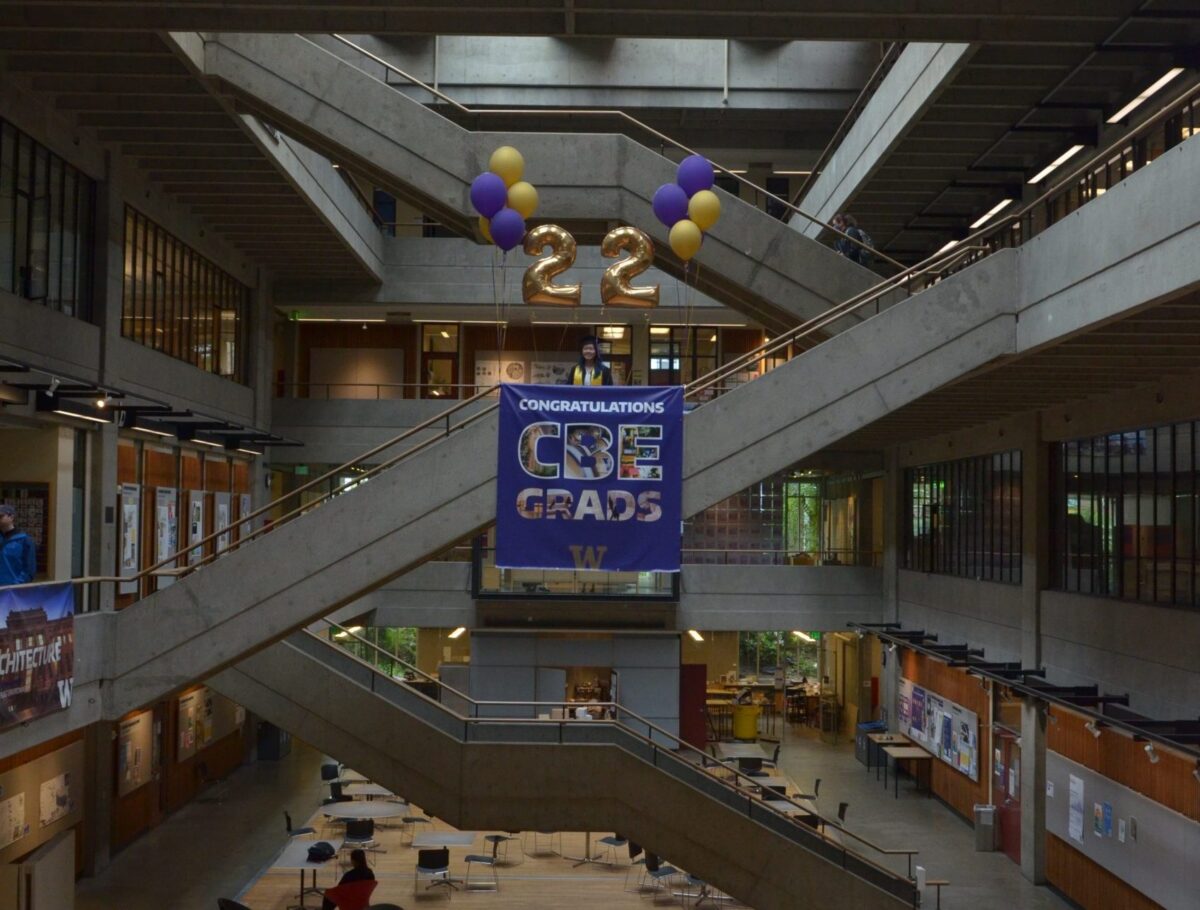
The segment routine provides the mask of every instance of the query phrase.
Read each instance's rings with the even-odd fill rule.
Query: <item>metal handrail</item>
[[[592,702],[497,700],[478,700],[439,680],[410,663],[334,621],[322,619],[327,627],[338,630],[340,636],[337,642],[330,642],[308,629],[302,630],[308,635],[325,644],[338,644],[351,638],[438,686],[469,705],[473,714],[464,717],[440,702],[434,702],[418,690],[412,690],[465,723],[485,723],[558,724],[571,718],[553,719],[481,716],[477,713],[480,707],[562,707],[567,706],[611,709],[615,716],[626,715],[682,749],[700,757],[702,770],[713,760],[711,756],[649,720],[616,702]],[[920,854],[918,850],[897,849],[881,847],[815,812],[822,826],[831,827],[858,842],[883,855],[900,855],[908,857],[911,871],[911,857]],[[396,684],[405,682],[383,673],[376,665],[347,650],[347,655],[377,674]],[[657,747],[655,740],[616,720],[593,721],[614,724]],[[753,777],[731,767],[721,766],[739,779],[743,779],[752,786],[759,786]],[[800,825],[796,820],[760,801],[760,807],[779,815],[793,824]],[[856,853],[857,857],[892,876],[896,874]],[[783,794],[782,799],[804,812],[810,810]],[[714,780],[729,787],[728,782],[714,776]]]
[[[443,101],[461,113],[470,116],[563,116],[589,118],[616,118],[651,135],[662,143],[690,155],[699,155],[696,151],[625,112],[617,109],[493,108],[477,109],[469,108],[439,90],[341,35],[332,32],[331,37]],[[905,267],[899,262],[801,209],[790,201],[771,192],[723,166],[708,159],[716,170],[772,200],[813,223],[819,225],[900,269]],[[302,36],[298,36],[319,48],[320,45]],[[394,87],[394,83],[384,80],[382,84]]]

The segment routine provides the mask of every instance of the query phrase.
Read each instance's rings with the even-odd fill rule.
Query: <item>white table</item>
[[[717,743],[716,750],[721,759],[737,759],[740,770],[756,770],[760,768],[763,761],[771,758],[760,745],[753,743]]]
[[[422,833],[414,837],[412,845],[415,848],[453,847],[468,847],[473,846],[478,836],[476,832],[459,832],[431,831]]]
[[[819,814],[811,800],[801,799],[795,799],[791,801],[780,799],[764,799],[763,804],[781,813],[791,815],[804,814],[815,815]]]
[[[336,864],[332,859],[319,863],[308,861],[308,850],[316,841],[304,838],[292,838],[276,860],[271,864],[274,869],[299,869],[300,879],[299,904],[289,906],[288,910],[305,909],[304,897],[309,893],[322,894],[316,885],[317,871],[324,868],[332,868],[336,871]],[[326,840],[336,852],[340,850],[343,843],[343,839],[330,839]],[[312,885],[306,887],[304,874],[306,870],[312,870]]]
[[[763,790],[764,793],[782,788],[786,788],[790,782],[787,777],[779,776],[762,776],[760,777],[753,777],[748,780],[744,778],[739,778],[739,783],[744,786],[756,786]]]
[[[346,796],[356,797],[361,796],[371,798],[379,797],[386,798],[395,796],[394,793],[381,785],[373,783],[349,783],[342,786],[342,793]]]
[[[373,801],[343,801],[322,806],[321,813],[330,818],[369,819],[377,819],[402,817],[409,812],[409,806],[400,803]]]
[[[370,779],[358,772],[348,768],[343,768],[338,782],[343,784],[354,783],[359,783],[370,782]]]

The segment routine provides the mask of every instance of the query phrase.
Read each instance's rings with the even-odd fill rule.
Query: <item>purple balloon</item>
[[[679,221],[688,217],[688,196],[678,184],[664,184],[657,189],[652,199],[652,207],[655,215],[663,224],[669,228]]]
[[[684,159],[678,167],[677,176],[677,182],[689,198],[699,191],[712,189],[715,177],[713,168],[707,159],[699,155],[691,155]]]
[[[524,219],[515,209],[504,207],[491,218],[490,229],[493,240],[498,247],[505,251],[511,250],[522,242],[526,232]]]
[[[496,215],[507,203],[507,188],[502,178],[495,174],[488,172],[480,175],[472,182],[470,190],[470,197],[472,204],[480,215],[489,219]]]

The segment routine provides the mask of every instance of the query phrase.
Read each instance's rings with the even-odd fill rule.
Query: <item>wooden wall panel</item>
[[[979,719],[979,781],[973,781],[936,757],[932,760],[931,783],[933,792],[964,818],[973,819],[973,805],[988,803],[988,782],[991,771],[991,732],[988,726],[990,690],[985,690],[979,678],[968,676],[964,671],[904,648],[900,674],[913,682],[974,712]]]
[[[186,451],[181,453],[181,485],[184,490],[198,490],[203,489],[203,477],[200,454]],[[186,496],[183,501],[186,502]]]
[[[206,457],[204,462],[205,484],[205,489],[209,491],[222,492],[228,492],[231,488],[231,471],[228,462],[220,458]]]
[[[1049,712],[1052,721],[1047,723],[1047,748],[1083,765],[1181,814],[1200,822],[1200,786],[1192,775],[1196,764],[1163,748],[1158,749],[1159,763],[1152,764],[1145,753],[1144,744],[1114,732],[1104,732],[1097,738],[1085,729],[1086,718],[1065,708],[1052,705]]]
[[[144,451],[143,484],[147,487],[161,487],[176,488],[178,479],[177,470],[177,459],[175,451],[162,451],[147,446]]]
[[[1161,906],[1059,838],[1048,833],[1046,837],[1046,880],[1079,906],[1093,910],[1164,910]]]
[[[118,475],[118,483],[138,483],[137,468],[137,450],[135,444],[131,441],[121,441],[118,445],[117,455]]]
[[[217,741],[183,761],[178,761],[179,727],[178,697],[174,697],[169,705],[167,725],[167,744],[168,758],[165,770],[166,786],[166,812],[173,812],[189,802],[200,793],[201,781],[198,766],[201,761],[206,764],[209,779],[223,778],[234,771],[242,762],[244,755],[243,735],[241,731],[230,734]]]
[[[232,463],[233,483],[233,491],[237,493],[250,493],[251,476],[250,467],[250,463],[241,459],[234,459]]]

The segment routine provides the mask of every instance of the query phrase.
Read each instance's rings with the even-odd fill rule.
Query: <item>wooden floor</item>
[[[418,851],[406,845],[400,828],[377,829],[377,839],[386,853],[371,854],[369,861],[380,883],[373,896],[373,903],[393,903],[409,910],[415,907],[468,906],[488,910],[529,910],[533,908],[570,908],[574,910],[645,907],[652,901],[662,907],[683,905],[683,897],[625,890],[629,859],[626,848],[617,851],[618,866],[590,864],[576,866],[574,861],[547,852],[540,855],[523,854],[519,841],[509,844],[508,865],[497,866],[500,891],[471,891],[457,890],[447,899],[441,886],[427,891],[423,881],[419,893],[414,894],[414,872]],[[299,871],[267,869],[239,898],[252,910],[283,910],[298,903]],[[479,832],[472,847],[450,847],[451,873],[457,879],[465,878],[467,853],[490,854],[491,846],[483,841],[483,835],[494,832]],[[583,854],[585,835],[578,833],[556,834],[554,847],[567,856],[579,857]],[[344,866],[336,870],[331,862],[328,870],[318,872],[318,888],[334,885]],[[490,882],[488,869],[472,866],[472,885]],[[744,907],[737,902],[705,900],[700,907]],[[451,831],[456,830],[437,820],[432,825],[421,825],[421,830]],[[608,832],[592,834],[592,856],[602,853],[597,841]],[[323,832],[324,817],[319,814],[305,822]],[[320,896],[311,894],[305,897],[306,907],[320,908]],[[533,851],[532,835],[525,835],[525,847]],[[632,889],[642,866],[628,882]],[[545,847],[544,836],[538,846]]]

